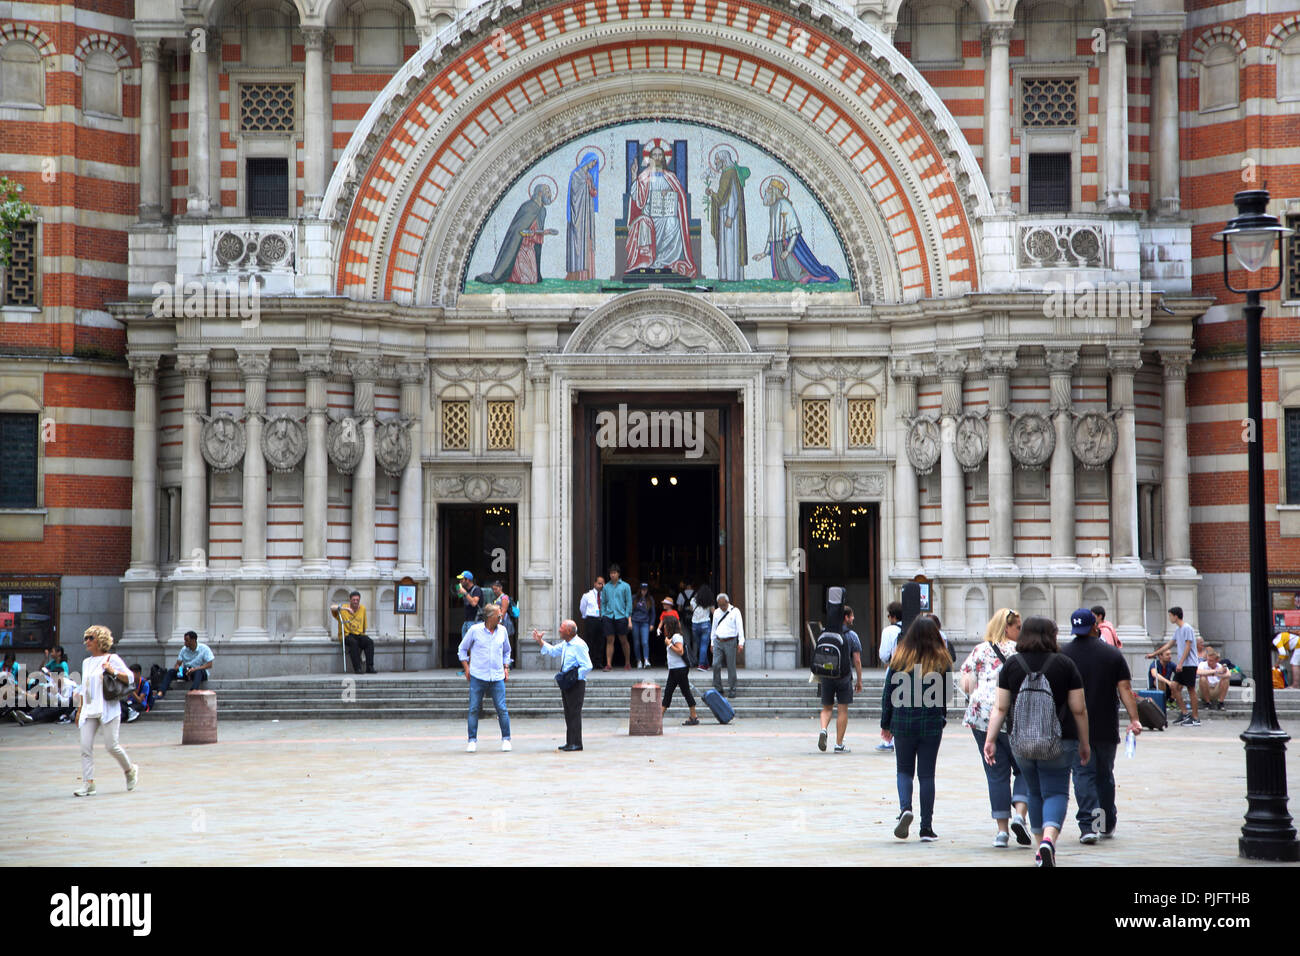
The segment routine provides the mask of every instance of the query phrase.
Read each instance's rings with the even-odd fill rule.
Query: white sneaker
[[[1000,831],[995,834],[995,837],[993,843],[993,847],[998,848],[1007,848],[1009,844],[1009,832]]]
[[[1099,839],[1099,835],[1095,832],[1089,831],[1080,835],[1079,842],[1084,845],[1092,845],[1097,843]]]
[[[512,749],[511,741],[508,738],[502,741],[500,749],[503,752],[510,752]]]
[[[128,791],[133,791],[137,786],[139,771],[139,766],[133,764],[130,769],[126,774],[126,785]]]
[[[468,741],[466,748],[466,753],[475,753],[477,749],[476,741]]]
[[[825,752],[827,748],[828,728],[822,728],[819,732],[817,746],[820,751]]]
[[[79,789],[74,792],[74,796],[82,797],[93,796],[96,792],[95,782],[91,781],[86,783]]]

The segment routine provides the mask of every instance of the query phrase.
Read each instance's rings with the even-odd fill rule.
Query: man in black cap
[[[1073,660],[1082,677],[1087,713],[1091,754],[1087,764],[1075,760],[1073,776],[1081,843],[1087,845],[1112,836],[1116,823],[1114,763],[1119,744],[1116,715],[1121,699],[1130,718],[1128,732],[1140,735],[1142,728],[1137,715],[1137,702],[1131,687],[1131,674],[1123,653],[1101,640],[1097,619],[1091,610],[1082,607],[1071,615],[1071,629],[1076,639],[1061,648],[1062,653]]]

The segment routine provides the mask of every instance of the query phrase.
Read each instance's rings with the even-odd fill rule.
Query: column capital
[[[132,369],[135,385],[152,385],[156,383],[158,364],[161,356],[157,353],[132,353],[127,356],[128,366]]]
[[[181,353],[176,356],[176,366],[187,379],[206,378],[210,368],[209,353],[205,352],[193,352]]]
[[[909,357],[894,359],[891,374],[896,381],[914,383],[919,379],[921,372],[919,365],[915,360]]]
[[[269,373],[270,359],[269,351],[260,351],[258,352],[241,352],[237,358],[237,364],[242,376],[245,380],[252,379],[265,379]]]
[[[427,379],[427,362],[398,362],[395,366],[395,375],[403,385],[412,384],[421,384]]]
[[[1013,347],[1004,349],[987,349],[983,354],[983,368],[989,376],[1006,376],[1018,366],[1017,349]]]
[[[140,52],[142,62],[147,62],[158,63],[162,48],[162,40],[159,38],[144,38],[137,40],[137,46]]]
[[[1173,349],[1171,350],[1161,350],[1159,354],[1165,379],[1185,379],[1193,354],[1191,349]]]
[[[1113,44],[1127,45],[1127,38],[1133,22],[1129,19],[1108,19],[1104,21],[1104,26],[1108,43]]]
[[[947,352],[936,355],[936,368],[941,378],[945,380],[960,380],[969,366],[969,359],[964,353],[956,352]]]
[[[332,357],[328,350],[322,351],[299,351],[299,368],[308,378],[325,377],[331,373],[333,368]]]
[[[993,22],[983,28],[981,35],[982,40],[992,46],[998,45],[1009,46],[1014,28],[1014,22]]]
[[[1047,348],[1045,355],[1045,363],[1051,375],[1069,375],[1078,363],[1079,353],[1078,348]]]
[[[1176,55],[1179,53],[1181,40],[1181,31],[1174,31],[1172,32],[1161,32],[1157,34],[1157,45],[1160,55],[1164,56],[1171,55]]]
[[[1113,375],[1122,374],[1132,375],[1142,367],[1141,350],[1135,347],[1109,347],[1108,352],[1108,365]]]
[[[355,382],[365,382],[372,383],[378,379],[381,367],[381,359],[379,354],[367,354],[355,357],[348,361],[348,370]]]
[[[327,31],[321,27],[305,27],[300,27],[300,33],[302,37],[305,51],[323,51],[326,45]]]

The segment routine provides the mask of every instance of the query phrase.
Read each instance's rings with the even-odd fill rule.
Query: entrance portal
[[[855,612],[854,628],[863,646],[863,667],[878,666],[877,652],[880,627],[878,603],[879,583],[879,505],[872,503],[805,503],[800,504],[800,545],[807,558],[801,591],[801,620],[804,632],[801,636],[802,662],[808,665],[813,644],[824,614],[827,589],[832,586],[845,587],[845,601]]]
[[[507,504],[488,505],[439,505],[437,517],[439,536],[439,567],[444,573],[444,580],[433,584],[433,593],[441,595],[441,667],[459,668],[458,650],[465,613],[465,604],[456,594],[453,577],[468,569],[473,574],[475,583],[483,589],[485,601],[492,598],[491,581],[502,581],[504,593],[517,598],[515,506]],[[518,634],[511,641],[516,660],[518,655]]]

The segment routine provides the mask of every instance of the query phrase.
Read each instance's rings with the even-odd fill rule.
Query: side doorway
[[[809,665],[812,647],[824,614],[827,588],[838,585],[845,588],[845,603],[854,609],[854,629],[863,643],[863,668],[878,666],[877,647],[879,639],[879,504],[866,502],[826,503],[803,502],[799,507],[800,546],[807,557],[800,584],[801,665]]]
[[[438,631],[440,638],[439,662],[442,667],[457,668],[462,623],[465,619],[465,604],[456,594],[455,578],[466,570],[472,572],[476,584],[483,588],[485,598],[491,600],[491,581],[501,580],[504,592],[514,599],[517,595],[517,507],[513,504],[463,505],[437,505],[438,546],[438,566],[444,579],[430,583],[440,610]],[[513,655],[518,658],[518,634],[512,640]]]

